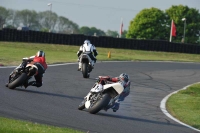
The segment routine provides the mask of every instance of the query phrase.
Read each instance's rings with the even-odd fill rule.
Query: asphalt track
[[[81,73],[77,71],[78,64],[74,64],[55,66],[49,66],[44,77],[44,85],[40,88],[30,87],[26,89],[20,88],[13,90],[6,88],[4,85],[7,81],[8,76],[13,69],[14,68],[0,68],[0,116],[31,121],[34,122],[52,125],[62,127],[68,127],[91,133],[192,133],[197,132],[172,120],[163,114],[159,106],[162,99],[168,94],[200,80],[200,64],[190,63],[157,62],[100,62],[95,65],[95,69],[93,70],[89,79],[83,79]],[[129,74],[131,81],[131,93],[121,104],[120,109],[116,112],[109,110],[106,112],[102,110],[96,115],[91,114],[86,111],[81,111],[76,108],[93,85],[95,81],[94,79],[100,75],[105,75],[116,76],[123,72]]]

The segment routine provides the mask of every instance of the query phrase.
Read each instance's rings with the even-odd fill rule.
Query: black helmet
[[[121,73],[119,77],[120,81],[122,81],[128,82],[129,81],[129,77],[126,73],[122,73],[122,75]]]
[[[36,57],[45,57],[45,52],[44,52],[41,50],[36,53]]]

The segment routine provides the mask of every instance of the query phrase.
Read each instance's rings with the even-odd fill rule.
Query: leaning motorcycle
[[[6,86],[11,89],[15,89],[16,87],[23,86],[27,83],[28,83],[28,82],[32,77],[33,76],[37,73],[38,69],[36,65],[30,64],[26,65],[24,65],[17,69],[14,69],[11,73],[9,77],[9,81],[7,85]]]
[[[102,109],[107,110],[113,106],[115,102],[119,97],[122,92],[123,92],[124,88],[122,84],[118,82],[116,83],[111,83],[113,82],[107,83],[107,84],[103,86],[103,89],[99,89],[98,84],[98,82],[96,82],[91,90],[94,90],[95,88],[95,92],[92,92],[90,91],[81,103],[79,104],[78,109],[80,110],[87,109],[91,114],[95,114],[102,110]],[[102,78],[101,76],[100,78]]]
[[[80,55],[80,60],[78,60],[82,63],[81,70],[82,73],[84,78],[89,78],[90,74],[90,72],[91,72],[93,68],[92,63],[92,61],[88,54],[84,53]]]

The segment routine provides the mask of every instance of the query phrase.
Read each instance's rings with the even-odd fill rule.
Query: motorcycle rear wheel
[[[27,78],[27,77],[26,73],[22,73],[17,79],[10,83],[8,83],[8,88],[13,89],[14,89],[19,86],[22,85]]]
[[[92,114],[96,114],[97,113],[102,109],[107,106],[111,98],[109,94],[106,93],[102,95],[101,99],[98,100],[89,110],[90,113]]]
[[[88,73],[88,64],[86,63],[82,63],[82,73],[84,78],[89,78]]]

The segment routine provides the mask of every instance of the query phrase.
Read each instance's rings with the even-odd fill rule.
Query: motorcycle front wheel
[[[110,101],[111,98],[109,94],[105,93],[106,94],[103,94],[101,98],[93,105],[90,107],[89,112],[92,114],[96,114],[97,113],[102,109],[107,106]]]
[[[85,99],[79,104],[78,109],[81,110],[85,109]]]
[[[22,73],[17,79],[10,83],[8,83],[8,88],[13,89],[14,89],[19,86],[22,85],[27,78],[27,77],[26,73]]]

